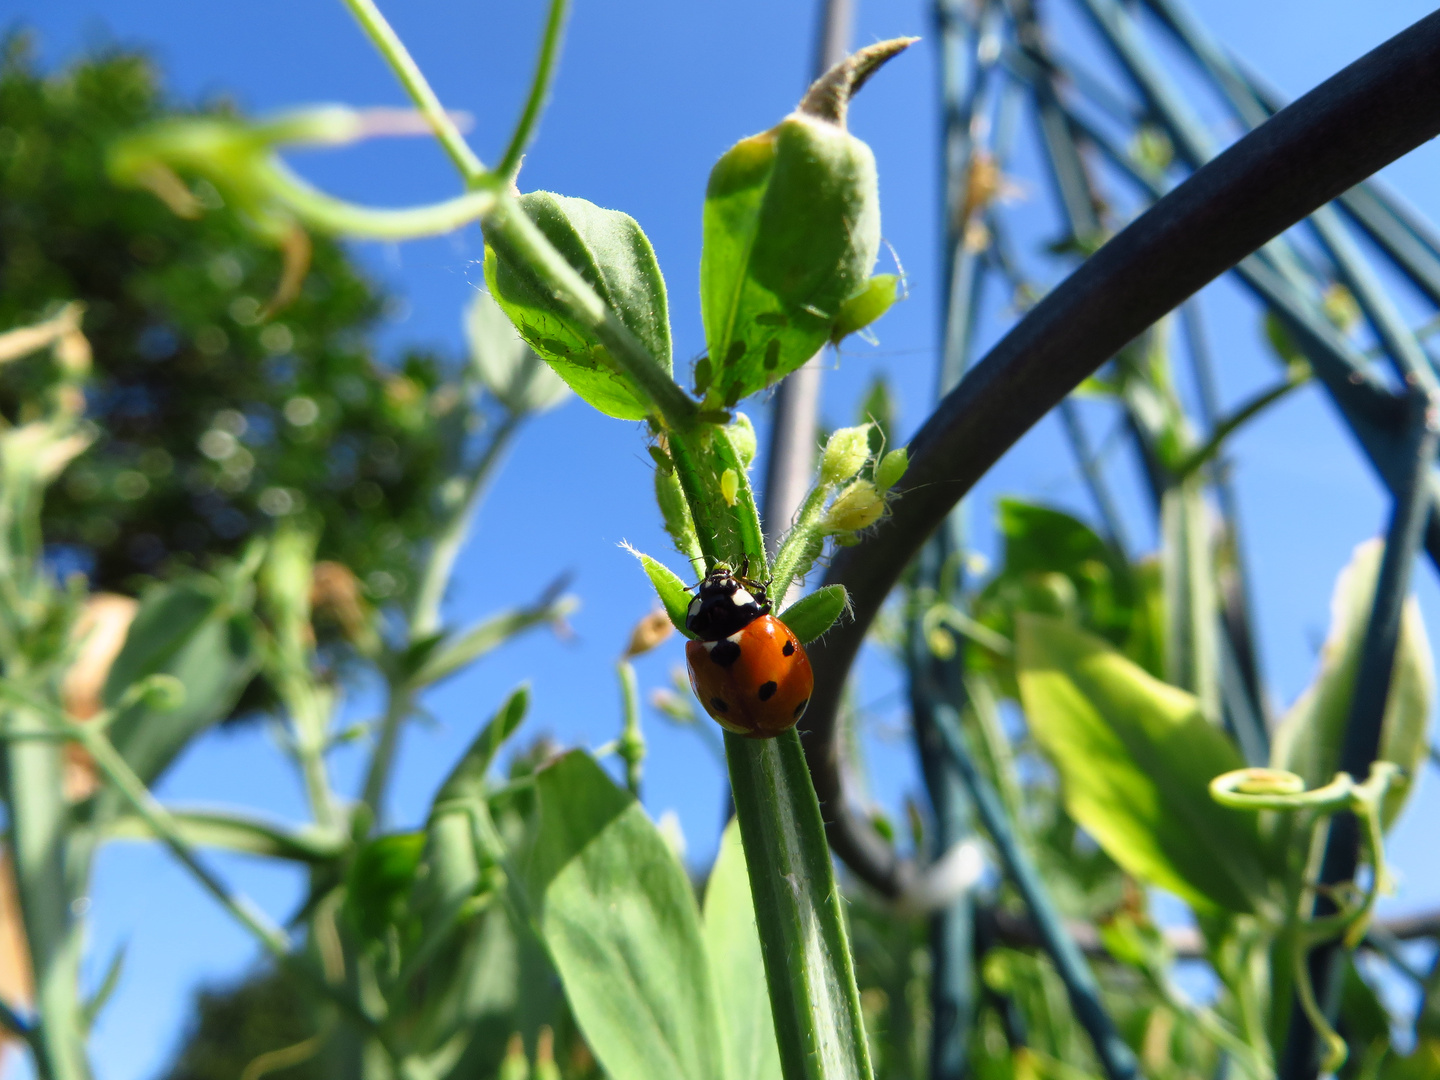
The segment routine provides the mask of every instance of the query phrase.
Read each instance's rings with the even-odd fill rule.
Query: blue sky
[[[647,229],[668,279],[678,365],[703,349],[697,298],[701,195],[710,165],[732,141],[768,127],[793,105],[808,78],[816,3],[746,0],[710,5],[639,0],[577,0],[554,96],[521,178],[523,188],[547,188],[629,212]],[[404,745],[390,817],[399,824],[417,820],[447,766],[509,687],[526,678],[535,686],[531,730],[594,746],[613,737],[620,721],[612,663],[652,599],[622,540],[661,557],[669,553],[650,498],[650,472],[640,426],[609,420],[574,402],[533,422],[512,452],[462,556],[446,613],[459,624],[533,597],[562,569],[583,601],[570,641],[540,635],[507,647],[427,700],[436,722],[413,727]],[[45,63],[60,64],[86,47],[117,42],[153,52],[173,93],[187,101],[226,94],[254,113],[303,103],[403,104],[400,90],[337,0],[195,4],[189,0],[8,0],[0,16],[35,28]],[[1318,391],[1304,389],[1241,435],[1234,446],[1269,687],[1276,703],[1289,703],[1310,678],[1334,578],[1355,545],[1381,528],[1388,512],[1373,478]],[[101,1080],[152,1077],[173,1051],[195,984],[241,973],[256,955],[249,941],[157,848],[113,847],[102,856],[91,911],[95,977],[118,944],[129,943],[125,981],[96,1030],[95,1057]],[[885,236],[903,262],[912,292],[878,327],[879,346],[853,343],[827,365],[823,413],[831,426],[851,422],[862,390],[877,371],[891,379],[903,408],[902,433],[915,429],[931,401],[938,307],[936,56],[927,41],[893,63],[865,89],[851,114],[852,129],[872,144],[879,162]],[[523,94],[543,12],[541,1],[393,0],[385,6],[444,101],[474,115],[473,142],[483,159],[495,160]],[[1193,0],[1200,18],[1285,93],[1296,96],[1426,13],[1418,0],[1363,5],[1331,0]],[[451,237],[402,245],[357,244],[362,262],[407,300],[383,331],[385,343],[426,342],[459,354],[461,309],[480,280],[481,237],[473,228]],[[304,813],[298,783],[262,728],[210,735],[168,776],[161,794],[178,801],[239,802],[289,816]],[[378,205],[407,205],[457,191],[450,164],[431,142],[408,138],[293,159],[304,174],[334,193]],[[695,860],[709,860],[722,821],[722,778],[699,740],[647,716],[646,802],[653,812],[678,811]],[[977,551],[994,552],[988,507],[997,494],[1025,494],[1091,513],[1056,425],[1046,420],[982,482],[971,509]],[[1226,401],[1237,402],[1274,377],[1249,299],[1223,282],[1204,293]],[[880,717],[867,737],[875,798],[894,807],[916,784],[888,665],[876,657],[862,666],[860,696]],[[1388,908],[1407,911],[1440,900],[1440,870],[1424,854],[1440,803],[1431,775],[1396,832],[1395,857],[1406,876]],[[1014,215],[1024,242],[1038,245],[1057,232],[1028,135],[1013,165],[1026,196]],[[861,3],[855,43],[930,31],[928,7],[916,0]],[[285,914],[299,892],[295,874],[236,857],[216,863],[276,915]],[[1429,145],[1386,171],[1387,181],[1438,221],[1437,152]],[[1115,475],[1138,549],[1152,548],[1136,478],[1122,461]],[[639,663],[644,688],[666,683],[682,652],[675,642]],[[1432,568],[1422,563],[1416,582],[1433,640],[1440,640],[1440,598]],[[1077,56],[1096,55],[1084,26],[1062,12],[1060,42]],[[336,761],[341,783],[358,784],[354,759]],[[1003,312],[981,328],[982,344],[1004,330]],[[357,719],[369,703],[361,693],[348,706]],[[764,401],[747,406],[763,429]],[[1217,139],[1232,135],[1214,112]]]

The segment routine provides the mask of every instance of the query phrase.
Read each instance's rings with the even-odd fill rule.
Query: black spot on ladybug
[[[795,653],[795,644],[793,640],[787,639],[785,644],[782,649],[782,654],[788,657]]]
[[[797,719],[802,716],[808,704],[808,698],[806,698],[797,705],[794,711],[793,716]]]
[[[716,710],[722,713],[728,713],[729,707],[725,701],[717,696],[712,698],[710,702],[711,706]]]
[[[740,648],[738,644],[730,640],[726,639],[718,642],[709,651],[710,659],[719,666],[728,668],[740,657]]]
[[[768,681],[759,687],[758,694],[759,698],[762,702],[767,700],[775,694],[778,688],[778,684],[774,681]]]

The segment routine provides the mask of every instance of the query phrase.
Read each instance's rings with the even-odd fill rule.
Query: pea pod
[[[796,370],[836,334],[859,328],[883,313],[887,288],[873,289],[869,280],[880,246],[880,217],[875,160],[868,146],[845,129],[848,101],[873,72],[916,39],[897,39],[866,47],[840,63],[814,83],[796,110],[769,131],[741,140],[721,157],[712,171],[706,195],[701,273],[702,312],[709,352],[695,369],[696,392],[706,394],[708,404],[728,406]],[[863,296],[863,314],[851,302]]]

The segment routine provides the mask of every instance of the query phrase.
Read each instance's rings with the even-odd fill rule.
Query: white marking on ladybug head
[[[736,606],[741,607],[749,605],[755,602],[751,594],[741,587],[737,587],[735,591],[731,596],[732,601]]]
[[[698,595],[689,604],[687,611],[687,615],[692,618],[696,616],[700,610],[702,601]]]
[[[738,646],[745,634],[745,628],[743,628],[725,639],[726,640]]]

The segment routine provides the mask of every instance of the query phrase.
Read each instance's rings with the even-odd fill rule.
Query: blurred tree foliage
[[[457,392],[434,355],[409,351],[394,368],[378,366],[365,337],[386,309],[386,296],[361,274],[338,243],[316,236],[310,270],[298,298],[273,316],[265,308],[281,277],[280,255],[258,243],[212,187],[198,183],[194,192],[207,211],[197,220],[182,220],[149,193],[116,189],[106,178],[103,155],[115,136],[176,108],[161,91],[154,65],[140,54],[110,51],[49,75],[38,71],[28,36],[13,32],[0,43],[0,329],[33,322],[67,299],[86,304],[84,328],[94,346],[96,373],[88,408],[98,436],[46,498],[44,532],[51,546],[91,573],[94,588],[125,590],[135,577],[233,552],[276,517],[306,511],[323,519],[319,556],[349,565],[376,601],[404,596],[439,483],[465,441]],[[18,382],[47,378],[44,367],[10,365],[0,383],[0,411],[12,418],[40,388]]]
[[[163,1080],[236,1080],[250,1063],[268,1054],[270,1063],[289,1080],[319,1080],[327,1074],[322,1061],[315,1056],[310,1041],[317,1033],[309,1002],[292,980],[269,967],[231,986],[220,986],[199,990],[194,999],[195,1015],[181,1051]]]

